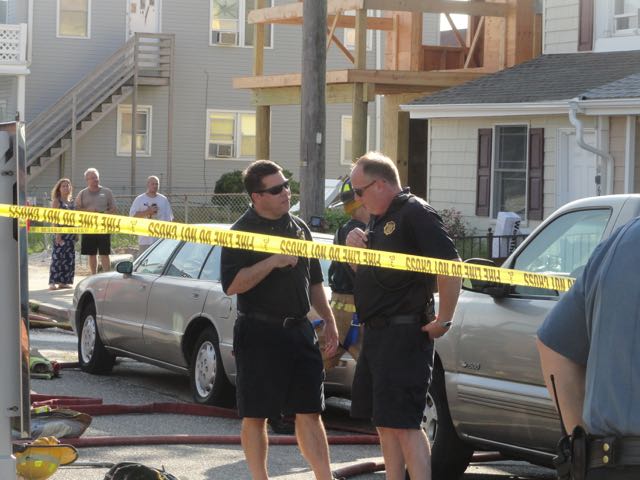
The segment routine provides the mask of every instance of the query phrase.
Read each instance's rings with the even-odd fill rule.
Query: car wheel
[[[206,328],[199,336],[194,347],[190,364],[190,383],[194,399],[197,403],[222,406],[232,406],[234,401],[233,388],[225,373],[220,353],[218,336],[213,328]]]
[[[78,340],[78,357],[80,366],[83,371],[94,374],[107,374],[111,371],[115,363],[115,356],[106,350],[98,332],[96,317],[95,305],[92,302],[83,308],[81,316],[80,326]]]
[[[451,418],[447,401],[446,394],[443,368],[435,364],[433,372],[433,378],[427,396],[427,402],[423,416],[422,427],[430,442],[432,454],[432,478],[442,480],[458,480],[467,468],[470,462],[473,452],[473,448],[461,440],[455,430]]]

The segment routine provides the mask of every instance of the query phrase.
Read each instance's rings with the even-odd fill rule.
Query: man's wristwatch
[[[437,325],[443,328],[449,329],[451,326],[453,322],[452,321],[449,321],[445,322],[436,322]]]

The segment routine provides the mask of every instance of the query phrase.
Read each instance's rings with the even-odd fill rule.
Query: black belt
[[[588,469],[607,467],[640,466],[640,437],[627,437],[623,438],[615,437],[597,437],[591,439],[589,443]]]
[[[273,325],[281,326],[284,328],[291,328],[299,325],[308,320],[307,316],[282,316],[258,312],[252,312],[248,313],[239,313],[238,316],[256,320],[265,323]]]
[[[409,315],[395,315],[387,317],[375,317],[368,319],[364,322],[365,327],[376,329],[400,325],[408,325],[418,323],[425,323],[425,315],[421,314],[411,314]]]

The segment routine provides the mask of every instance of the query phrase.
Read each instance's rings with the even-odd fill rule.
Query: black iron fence
[[[507,235],[496,235],[490,230],[484,235],[457,237],[453,238],[454,242],[462,260],[466,260],[470,258],[482,258],[494,260],[497,264],[501,264],[527,236],[527,234]]]

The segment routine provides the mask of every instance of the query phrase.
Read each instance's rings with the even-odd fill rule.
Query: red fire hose
[[[138,405],[106,404],[100,398],[31,394],[32,407],[46,406],[73,410],[93,416],[139,413],[163,413],[230,418],[239,418],[235,410],[212,406],[177,403],[154,403]],[[184,444],[232,445],[241,444],[240,435],[197,435],[179,434],[173,435],[124,436],[109,436],[74,438],[64,438],[66,443],[78,448],[87,447]],[[349,431],[359,433],[354,435],[340,435],[328,436],[328,443],[332,445],[348,445],[359,444],[366,445],[379,444],[378,436],[363,429],[353,429],[328,424],[327,428]],[[384,462],[363,462],[335,470],[333,473],[336,479],[345,479],[364,474],[384,470]],[[269,436],[269,445],[296,445],[296,437],[292,435]],[[472,458],[473,462],[501,460],[502,456],[494,452],[476,452]]]

